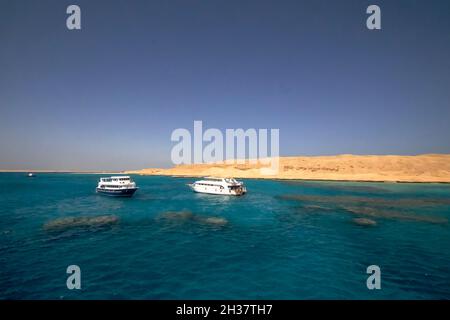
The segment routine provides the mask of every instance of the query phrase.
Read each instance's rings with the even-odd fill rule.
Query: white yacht
[[[138,189],[135,182],[131,180],[130,176],[113,176],[111,177],[105,177],[101,178],[96,189],[97,193],[113,196],[131,197]]]
[[[238,181],[233,178],[223,178],[207,177],[203,179],[187,185],[194,191],[200,193],[204,193],[222,195],[232,195],[239,196],[244,194],[247,192],[246,188],[242,182]]]

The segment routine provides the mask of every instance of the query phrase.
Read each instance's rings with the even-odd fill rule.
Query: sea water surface
[[[99,175],[63,174],[39,174],[34,179],[20,173],[0,173],[0,299],[450,299],[450,186],[441,184],[410,184],[245,180],[249,193],[242,197],[217,196],[192,193],[186,184],[196,179],[149,176],[133,176],[140,188],[133,198],[111,198],[94,193]],[[81,290],[69,290],[66,286],[68,265],[78,265],[81,269]],[[377,264],[381,270],[381,290],[368,290],[366,268]]]

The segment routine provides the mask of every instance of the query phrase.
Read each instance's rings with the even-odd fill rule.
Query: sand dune
[[[278,179],[338,180],[349,181],[374,181],[397,182],[433,182],[450,183],[450,154],[427,154],[414,156],[376,155],[349,155],[298,157],[279,157],[279,172],[274,175],[261,175],[260,164],[230,164],[220,163],[185,165],[179,165],[169,169],[146,169],[134,171],[128,171],[129,174],[154,175],[185,176],[197,177],[202,176],[209,176],[245,178]]]

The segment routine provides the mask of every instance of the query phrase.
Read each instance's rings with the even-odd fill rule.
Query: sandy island
[[[169,169],[162,169],[154,168],[131,171],[126,171],[127,174],[155,175],[201,177],[206,176],[265,179],[294,179],[317,180],[350,181],[393,182],[421,182],[450,183],[450,154],[427,154],[414,156],[376,155],[348,155],[326,156],[280,157],[279,172],[274,175],[262,175],[260,170],[261,164],[226,164],[222,162],[218,163],[185,165],[179,165]]]

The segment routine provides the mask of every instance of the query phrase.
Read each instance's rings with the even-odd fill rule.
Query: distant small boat
[[[203,179],[205,180],[200,180],[188,185],[192,190],[199,193],[203,193],[221,195],[232,195],[237,196],[244,195],[247,191],[246,187],[245,187],[243,182],[238,181],[233,178],[223,178],[207,177]]]
[[[110,177],[106,177],[102,178],[101,177],[95,192],[102,194],[110,196],[127,197],[131,197],[136,192],[138,188],[135,182],[131,180],[130,176],[114,176]]]
[[[32,173],[28,173],[27,176],[28,177],[36,177],[36,175]]]

